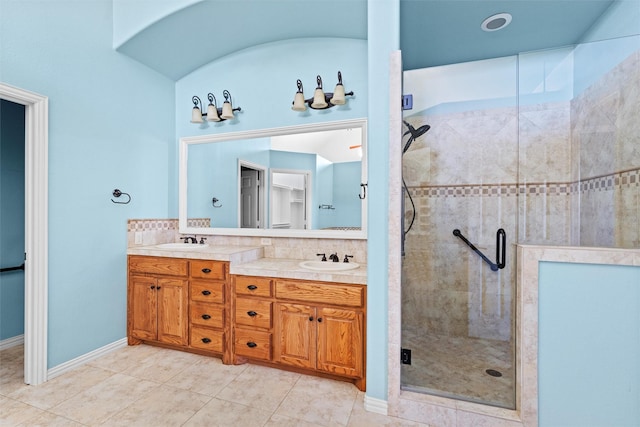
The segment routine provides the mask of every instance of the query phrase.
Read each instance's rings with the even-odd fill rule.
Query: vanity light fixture
[[[212,122],[217,122],[235,118],[234,117],[234,111],[241,111],[240,107],[232,108],[231,96],[228,90],[224,90],[223,93],[225,100],[221,108],[217,108],[217,101],[215,97],[212,93],[208,93],[208,98],[209,102],[206,113],[204,111],[201,99],[197,96],[193,96],[192,99],[194,106],[192,110],[191,123],[203,123],[203,118],[206,117],[206,120]]]
[[[322,79],[320,75],[317,76],[317,86],[315,90],[313,98],[305,99],[303,91],[303,85],[300,79],[297,80],[297,86],[298,90],[295,95],[293,103],[292,110],[301,112],[307,110],[307,105],[313,109],[326,109],[334,106],[335,105],[342,105],[346,104],[346,96],[352,96],[354,95],[353,91],[346,93],[342,81],[342,76],[340,71],[338,71],[338,82],[333,93],[327,93],[323,92]]]

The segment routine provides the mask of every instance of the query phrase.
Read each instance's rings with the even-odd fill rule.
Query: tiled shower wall
[[[428,122],[432,129],[416,141],[404,156],[403,174],[416,207],[416,219],[407,236],[403,266],[403,325],[416,327],[426,332],[507,340],[512,336],[513,301],[515,281],[515,244],[571,245],[640,248],[640,53],[636,51],[572,101],[441,114],[426,114],[406,118],[415,128]],[[491,271],[478,256],[451,234],[456,227],[490,259],[495,259],[496,230],[501,227],[507,232],[507,268],[498,272]],[[412,215],[410,199],[405,196],[405,225],[411,222]]]
[[[273,237],[269,238],[270,244],[266,245],[262,243],[263,238],[259,237],[208,235],[204,236],[208,244],[216,245],[263,246],[265,258],[309,259],[317,259],[316,253],[320,252],[346,254],[353,254],[353,261],[364,264],[367,260],[367,251],[366,240],[303,238],[289,238]],[[142,243],[137,246],[159,244],[163,243],[180,242],[180,237],[185,235],[178,233],[178,219],[129,219],[127,226],[127,237],[128,247],[135,247],[135,232],[142,233]],[[209,219],[188,219],[188,227],[210,227]]]

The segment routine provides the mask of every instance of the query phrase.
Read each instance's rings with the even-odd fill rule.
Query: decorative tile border
[[[408,187],[412,197],[488,197],[528,195],[558,195],[562,196],[593,191],[609,191],[619,188],[640,187],[640,168],[587,179],[579,182],[563,183],[537,183],[515,184],[463,185]]]
[[[178,219],[129,219],[127,223],[127,231],[149,231],[174,230],[178,230]],[[192,219],[188,219],[187,223],[189,227],[210,227],[210,218],[194,218]]]

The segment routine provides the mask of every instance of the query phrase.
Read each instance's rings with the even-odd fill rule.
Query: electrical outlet
[[[269,238],[262,238],[261,240],[261,244],[264,245],[271,245],[271,239]]]
[[[138,231],[136,231],[134,235],[134,243],[138,245],[138,244],[142,244],[143,240],[143,236],[142,232]]]
[[[411,365],[411,350],[409,349],[401,349],[401,363],[404,364]]]

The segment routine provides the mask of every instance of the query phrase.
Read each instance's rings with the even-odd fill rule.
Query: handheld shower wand
[[[403,149],[402,155],[404,155],[415,140],[426,133],[430,129],[430,125],[426,124],[421,126],[416,129],[409,123],[406,121],[402,121],[408,129],[402,136],[410,135]],[[404,240],[406,235],[410,230],[415,220],[416,214],[415,205],[407,186],[403,176],[402,182],[407,195],[412,205],[412,218],[408,228],[405,231],[403,225],[402,244],[402,252],[404,256]],[[404,201],[402,205],[402,211],[404,215]]]

